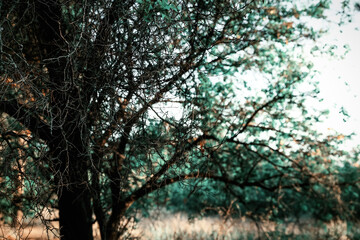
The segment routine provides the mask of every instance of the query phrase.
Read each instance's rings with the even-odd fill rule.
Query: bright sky
[[[340,10],[340,0],[333,0],[332,9],[327,12],[329,17],[333,22],[329,24],[329,31],[320,41],[327,44],[335,44],[339,46],[335,53],[342,54],[347,50],[342,46],[348,45],[350,49],[346,55],[341,59],[338,57],[320,56],[313,59],[315,66],[320,72],[316,79],[319,81],[320,97],[324,99],[319,105],[319,109],[330,109],[329,118],[322,123],[321,128],[325,129],[332,128],[340,133],[349,134],[354,132],[358,135],[354,137],[351,145],[360,145],[360,11],[352,11],[352,22],[348,23],[339,27],[337,24],[339,16],[335,14]],[[341,112],[342,106],[350,116],[349,118],[345,117]],[[354,8],[354,2],[350,7]]]
[[[313,63],[315,68],[319,73],[314,80],[319,81],[319,87],[320,91],[319,96],[324,101],[320,102],[311,102],[311,106],[321,110],[328,109],[330,112],[328,118],[318,125],[318,130],[328,134],[335,134],[335,130],[339,134],[346,134],[356,133],[351,143],[346,144],[346,149],[349,150],[360,144],[360,11],[354,10],[354,3],[359,0],[351,0],[351,5],[352,22],[338,26],[340,15],[338,14],[341,9],[341,2],[344,0],[334,0],[331,9],[326,12],[330,22],[324,25],[324,21],[319,21],[317,28],[330,29],[316,44],[319,46],[325,45],[337,45],[338,47],[334,52],[339,56],[319,55],[313,58],[310,54],[308,56]],[[341,111],[343,108],[350,117],[346,117]],[[180,117],[180,111],[177,111],[176,117]],[[177,105],[169,108],[175,109],[180,106]],[[348,53],[343,56],[346,51]]]

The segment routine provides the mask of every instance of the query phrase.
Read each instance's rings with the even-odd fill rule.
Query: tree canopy
[[[0,213],[11,218],[19,209],[27,216],[39,216],[44,209],[59,209],[60,239],[92,239],[92,224],[98,223],[102,239],[119,239],[126,230],[126,223],[132,208],[152,194],[165,194],[167,188],[181,182],[192,192],[206,181],[206,187],[223,194],[218,201],[234,199],[249,216],[269,215],[279,217],[299,213],[324,214],[326,220],[336,217],[350,217],[357,213],[358,203],[354,202],[350,207],[343,203],[354,197],[358,198],[358,169],[353,166],[358,157],[339,149],[339,144],[347,137],[339,134],[325,136],[314,128],[313,123],[320,121],[325,113],[313,113],[306,104],[306,98],[317,96],[316,82],[313,78],[312,64],[303,57],[302,46],[317,39],[322,34],[311,27],[312,19],[325,19],[324,12],[330,3],[324,0],[304,2],[285,0],[280,1],[232,0],[139,0],[113,1],[16,0],[0,2],[0,23],[0,113]],[[316,199],[306,204],[300,204],[299,199]],[[318,211],[319,203],[327,207]],[[296,204],[298,211],[291,211]]]

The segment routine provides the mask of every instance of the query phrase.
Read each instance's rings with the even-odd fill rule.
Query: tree
[[[304,103],[305,99],[311,92],[301,92],[298,88],[310,75],[311,65],[295,54],[305,39],[316,39],[319,34],[301,20],[306,17],[323,18],[323,11],[330,5],[326,0],[298,7],[293,1],[246,1],[192,0],[176,1],[150,0],[108,1],[19,0],[1,3],[1,36],[0,40],[1,62],[1,178],[3,205],[9,206],[7,215],[20,209],[26,214],[35,214],[43,208],[59,208],[60,239],[92,239],[92,224],[98,222],[102,239],[119,239],[126,229],[126,215],[133,203],[175,182],[208,179],[223,183],[223,188],[246,205],[250,204],[254,188],[272,194],[275,200],[284,190],[293,192],[310,190],[315,183],[325,187],[332,187],[331,156],[344,155],[334,144],[342,139],[336,136],[323,137],[311,128],[312,122],[319,121],[318,116],[308,113]],[[263,80],[249,79],[248,70],[257,71]],[[255,93],[250,88],[257,81],[256,86],[264,86]],[[177,106],[176,112],[163,110],[170,106]]]

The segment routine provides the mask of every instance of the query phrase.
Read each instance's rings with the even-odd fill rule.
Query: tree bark
[[[112,211],[113,211],[108,222],[107,221],[106,232],[106,240],[118,240],[121,236],[123,233],[124,229],[120,229],[122,216],[123,217],[124,216],[126,211],[130,206],[132,204],[127,204],[126,202],[122,201],[121,201],[115,206],[113,203]]]
[[[90,198],[87,190],[80,186],[78,186],[69,188],[65,187],[61,190],[61,194],[59,196],[59,206],[60,228],[60,234],[62,240],[66,240],[93,239],[92,230],[91,213],[92,213],[91,209]]]
[[[84,118],[86,102],[82,102],[83,98],[77,89],[83,86],[78,86],[79,82],[72,78],[72,70],[69,66],[69,60],[66,56],[67,43],[64,37],[66,30],[66,24],[63,23],[61,4],[58,0],[51,0],[47,1],[35,1],[37,20],[40,25],[33,28],[38,31],[36,35],[39,40],[32,43],[37,44],[38,41],[42,54],[39,58],[43,60],[48,70],[49,82],[48,86],[52,96],[51,106],[52,108],[52,113],[55,117],[51,116],[53,123],[58,135],[46,140],[50,149],[51,163],[52,167],[56,170],[54,178],[55,184],[58,188],[58,203],[60,223],[60,234],[62,240],[83,239],[93,239],[92,230],[92,210],[89,186],[88,166],[89,160],[87,149],[87,130],[86,123],[80,120]]]
[[[80,130],[75,125],[66,130],[67,133],[71,132],[72,134],[66,135],[66,139],[62,139],[62,137],[57,138],[51,143],[51,147],[56,149],[52,154],[53,156],[54,165],[58,169],[58,173],[55,177],[56,184],[58,184],[58,198],[60,233],[62,240],[88,239],[93,240],[92,225],[92,210],[90,192],[88,181],[88,173],[87,169],[88,161],[86,153],[86,149],[81,138]],[[58,143],[57,146],[53,144]]]

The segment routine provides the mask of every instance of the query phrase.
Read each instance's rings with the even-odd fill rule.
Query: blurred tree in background
[[[322,33],[309,26],[312,21],[324,19],[324,10],[330,6],[326,0],[303,2],[294,1],[216,0],[139,0],[113,1],[14,0],[1,2],[0,33],[0,132],[0,213],[9,221],[15,221],[18,210],[26,217],[40,217],[44,209],[59,209],[60,239],[92,239],[92,227],[95,222],[99,225],[102,239],[118,239],[127,231],[127,224],[133,212],[139,209],[147,209],[157,201],[176,204],[181,210],[210,208],[229,205],[235,200],[242,212],[251,217],[284,217],[290,214],[317,214],[326,220],[338,217],[350,217],[359,212],[358,168],[353,166],[359,158],[337,148],[346,136],[341,135],[325,136],[314,128],[313,123],[320,121],[325,113],[316,113],[305,105],[306,99],[316,97],[317,89],[311,70],[312,64],[304,60],[302,46],[317,39]],[[185,204],[181,196],[186,191],[189,201]],[[167,191],[182,187],[180,192]]]

